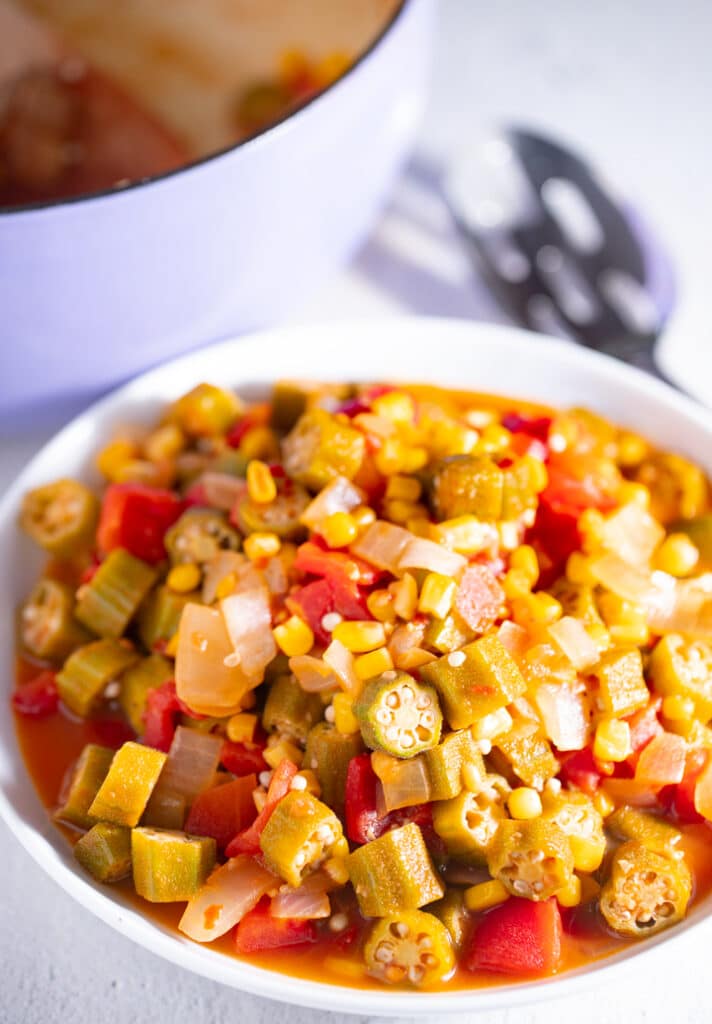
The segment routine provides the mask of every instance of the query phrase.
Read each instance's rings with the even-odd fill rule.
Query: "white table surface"
[[[595,155],[614,180],[634,185],[634,194],[666,237],[682,275],[683,314],[660,355],[679,381],[712,401],[712,321],[707,306],[712,195],[712,146],[710,142],[712,7],[707,0],[601,0],[589,5],[569,0],[443,1],[432,102],[422,130],[421,161],[441,165],[468,133],[509,117],[551,128]],[[4,882],[0,905],[0,1024],[94,1024],[98,1021],[187,1021],[198,1024],[249,1020],[253,1024],[325,1024],[358,1019],[291,1008],[241,994],[184,973],[136,947],[82,910],[31,862],[5,828],[0,825],[0,858]],[[495,320],[502,319],[473,275],[454,238],[439,200],[414,174],[404,178],[386,215],[363,253],[293,317],[298,320],[420,312]],[[496,1024],[565,1022],[606,1024],[708,1022],[712,1017],[708,969],[712,921],[657,955],[583,995],[540,1004],[530,1009],[457,1018]],[[46,438],[39,434],[0,439],[0,486],[7,483]]]

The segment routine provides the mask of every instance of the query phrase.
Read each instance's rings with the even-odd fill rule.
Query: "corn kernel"
[[[598,582],[597,578],[592,573],[590,568],[591,560],[580,552],[573,552],[569,557],[566,564],[566,577],[572,583],[579,585],[592,586],[596,586]]]
[[[512,728],[513,722],[512,716],[506,708],[501,708],[496,711],[490,713],[484,716],[480,719],[472,726],[471,731],[474,739],[479,740],[485,739],[491,740],[500,735],[507,733]]]
[[[432,432],[431,439],[433,454],[439,457],[448,457],[465,454],[469,454],[477,450],[479,439],[479,433],[469,427],[455,422],[438,424]]]
[[[174,423],[166,423],[150,434],[144,443],[143,448],[148,459],[154,462],[158,462],[173,458],[183,450],[186,443],[185,438],[179,426]]]
[[[537,555],[533,547],[525,544],[520,546],[511,553],[510,560],[510,567],[523,573],[532,581],[532,587],[537,580],[539,575],[539,567]]]
[[[416,536],[430,539],[430,532],[431,524],[429,519],[421,515],[407,519],[405,525],[408,530]]]
[[[172,638],[169,639],[165,647],[164,653],[168,657],[175,658],[177,654],[179,642],[179,633],[177,631]]]
[[[459,517],[441,522],[432,526],[431,531],[432,539],[459,553],[467,555],[479,553],[492,544],[492,530],[490,525],[483,522],[473,515],[464,515]]]
[[[422,486],[419,480],[414,477],[400,475],[396,475],[389,478],[386,489],[385,496],[387,500],[399,500],[414,503],[419,501],[422,491]]]
[[[617,496],[620,505],[631,504],[635,504],[644,510],[649,510],[650,504],[650,493],[648,489],[644,484],[628,481],[623,481],[618,489]]]
[[[268,504],[276,499],[277,491],[276,483],[267,464],[257,459],[253,459],[248,463],[246,475],[248,493],[252,501],[262,504]]]
[[[397,615],[406,621],[410,621],[415,615],[417,609],[418,595],[417,583],[414,576],[406,572],[401,579],[389,585],[389,591],[393,597],[393,606]]]
[[[457,586],[454,580],[436,572],[430,572],[423,582],[418,603],[418,610],[425,614],[429,614],[443,620],[450,613],[455,596]]]
[[[602,817],[605,818],[612,814],[616,807],[615,802],[605,790],[599,788],[592,797],[593,803],[595,808]]]
[[[274,628],[273,633],[275,640],[283,653],[289,657],[296,657],[308,654],[314,643],[314,635],[310,627],[298,616],[292,615],[286,622]]]
[[[244,713],[237,713],[229,718],[227,724],[226,728],[228,739],[233,742],[239,743],[252,742],[253,740],[258,720],[256,714]]]
[[[404,525],[410,520],[416,518],[425,518],[426,510],[424,506],[418,503],[398,499],[394,500],[386,500],[383,505],[383,518],[400,525]]]
[[[400,652],[394,652],[394,663],[396,667],[405,671],[410,671],[421,667],[437,659],[438,656],[420,647],[412,647]]]
[[[355,541],[358,535],[358,526],[353,517],[348,512],[338,511],[326,517],[318,528],[322,536],[330,548],[343,548]]]
[[[306,791],[317,797],[321,797],[321,787],[315,772],[310,769],[301,769],[298,774],[306,780]]]
[[[371,651],[385,644],[386,638],[383,624],[379,622],[359,621],[340,622],[334,629],[332,634],[333,638],[339,641],[353,653],[361,653]]]
[[[371,507],[363,505],[351,511],[351,516],[355,523],[359,531],[363,531],[370,525],[375,522],[377,517],[375,512]]]
[[[600,866],[602,857],[600,843],[594,838],[588,837],[581,835],[570,835],[570,843],[574,859],[574,866],[577,871],[591,872],[595,870]]]
[[[332,703],[334,714],[334,724],[338,732],[345,735],[351,735],[359,732],[360,727],[358,721],[353,713],[353,700],[351,696],[344,692],[339,692],[334,695]]]
[[[97,467],[103,476],[112,481],[116,480],[118,474],[124,465],[134,459],[137,454],[137,446],[132,442],[128,440],[117,439],[104,447],[97,456],[96,463]]]
[[[429,456],[428,452],[424,447],[412,445],[406,448],[402,456],[401,471],[404,473],[415,473],[424,468],[427,464],[429,460]]]
[[[511,792],[508,798],[508,807],[512,817],[519,820],[528,820],[536,818],[540,816],[542,812],[542,803],[539,794],[536,790],[529,787],[518,787]]]
[[[584,551],[589,554],[596,551],[602,547],[604,542],[605,520],[601,512],[598,509],[588,508],[579,516],[578,523],[578,528],[582,536],[582,546]]]
[[[396,617],[396,612],[394,606],[394,597],[386,588],[376,590],[369,594],[366,600],[366,604],[369,611],[373,618],[382,622],[394,622]]]
[[[685,534],[679,533],[672,533],[661,544],[654,556],[654,567],[676,577],[685,577],[695,568],[699,559],[699,550]]]
[[[480,771],[474,762],[465,762],[462,767],[461,771],[462,781],[466,789],[474,793],[480,793],[483,786],[483,779]]]
[[[475,452],[483,454],[492,454],[506,450],[510,445],[512,436],[510,432],[499,424],[493,423],[486,426],[483,430],[475,447]]]
[[[256,459],[275,459],[279,457],[279,443],[273,430],[263,425],[258,425],[249,429],[243,436],[240,442],[239,450],[244,457],[249,460]]]
[[[332,857],[324,863],[324,871],[328,874],[331,879],[339,885],[345,885],[349,880],[349,874],[346,857]]]
[[[533,583],[529,575],[522,570],[518,569],[510,569],[505,575],[502,580],[502,588],[506,596],[510,601],[518,598],[525,597],[531,593]]]
[[[464,891],[464,902],[466,909],[472,912],[479,912],[487,910],[504,902],[509,898],[509,893],[498,879],[494,879],[471,886]]]
[[[278,742],[271,746],[268,745],[263,752],[263,758],[270,768],[274,769],[285,759],[289,759],[293,764],[298,764],[302,758],[302,751],[294,742],[288,739],[282,738]]]
[[[394,665],[390,653],[386,647],[379,647],[378,649],[361,655],[354,660],[354,669],[358,678],[363,681],[374,677],[386,671],[393,669]]]
[[[692,719],[695,715],[695,705],[693,700],[689,697],[678,695],[671,695],[664,698],[662,704],[662,712],[664,717],[675,722],[680,722]]]
[[[611,718],[602,720],[596,728],[593,751],[595,758],[600,761],[610,761],[616,763],[624,761],[631,754],[631,742],[630,727],[627,722]]]
[[[237,578],[235,573],[231,572],[223,577],[217,584],[215,592],[218,599],[221,600],[231,595],[234,591],[237,584]]]
[[[391,391],[379,396],[371,401],[371,406],[375,414],[386,418],[397,423],[413,423],[415,416],[415,404],[411,396],[403,392],[397,391]]]
[[[262,559],[271,558],[279,552],[281,545],[281,540],[275,533],[269,532],[255,532],[246,537],[243,544],[244,552],[251,561],[258,561]]]
[[[199,585],[201,581],[201,569],[195,564],[189,563],[173,567],[168,574],[166,582],[170,589],[178,593],[187,593],[196,589]]]
[[[527,468],[531,487],[535,494],[539,494],[545,490],[548,484],[548,471],[546,465],[539,459],[532,455],[526,454],[519,461],[519,465]]]
[[[643,438],[636,434],[628,432],[622,432],[618,439],[617,463],[624,468],[631,468],[640,464],[649,452],[649,445]]]
[[[556,898],[560,906],[565,907],[573,907],[578,906],[581,901],[581,881],[577,875],[573,874],[569,879],[567,885],[563,887],[556,892]]]
[[[534,625],[550,625],[561,617],[563,610],[561,604],[547,592],[540,592],[535,594],[529,594],[515,599],[511,601],[512,617],[517,624],[527,627]]]
[[[585,874],[580,879],[581,888],[580,897],[580,903],[585,905],[597,901],[600,895],[601,886],[591,875]]]

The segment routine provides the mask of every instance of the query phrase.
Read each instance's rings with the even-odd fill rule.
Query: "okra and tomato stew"
[[[281,382],[266,403],[248,404],[218,385],[201,384],[172,404],[153,427],[111,438],[96,457],[101,489],[68,478],[50,482],[25,495],[20,525],[47,553],[47,565],[19,612],[20,673],[12,701],[28,770],[89,876],[130,893],[193,940],[285,972],[351,985],[464,987],[557,973],[674,926],[712,885],[712,519],[707,478],[698,466],[584,410],[550,411],[512,400],[428,388]]]

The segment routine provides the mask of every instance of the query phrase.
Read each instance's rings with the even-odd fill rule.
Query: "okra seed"
[[[346,914],[342,913],[333,914],[329,921],[329,930],[336,932],[342,931],[348,926],[348,919]]]
[[[389,693],[386,699],[386,704],[391,707],[396,708],[398,707],[399,703],[398,695],[395,693]]]
[[[466,661],[466,654],[462,651],[454,651],[449,654],[447,659],[449,667],[458,668]]]
[[[377,722],[382,725],[387,725],[391,722],[393,717],[391,712],[387,708],[383,707],[378,709],[375,715]]]
[[[290,789],[298,791],[302,791],[306,790],[307,786],[307,779],[303,775],[297,774],[292,780],[290,784]]]
[[[335,711],[333,705],[329,705],[326,709],[324,713],[324,717],[326,721],[333,724],[335,720]]]
[[[408,976],[411,981],[416,984],[421,981],[425,973],[424,968],[419,965],[415,965],[408,969]]]
[[[420,962],[424,967],[430,969],[434,969],[438,967],[439,961],[437,957],[430,953],[426,953],[420,957]]]
[[[486,739],[478,740],[478,745],[481,753],[485,756],[489,755],[492,749],[492,745],[491,741]]]
[[[409,929],[406,923],[398,920],[397,922],[392,923],[391,930],[398,938],[404,939],[409,935]]]
[[[105,688],[104,693],[105,698],[109,700],[115,699],[119,696],[121,688],[120,684],[116,679],[108,683]]]
[[[272,776],[272,771],[264,771],[259,774],[258,779],[259,783],[266,788],[269,786]]]
[[[236,650],[227,654],[223,660],[223,664],[228,668],[233,668],[237,667],[240,663],[240,655]]]

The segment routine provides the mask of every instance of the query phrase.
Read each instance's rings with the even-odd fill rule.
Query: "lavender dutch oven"
[[[278,320],[363,241],[411,147],[426,91],[434,0],[406,0],[381,35],[346,75],[300,110],[251,140],[167,175],[106,194],[0,214],[0,425],[7,426],[58,414],[140,370],[204,342]]]

